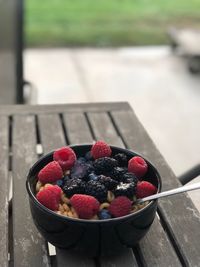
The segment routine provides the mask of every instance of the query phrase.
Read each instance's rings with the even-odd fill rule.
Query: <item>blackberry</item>
[[[113,168],[117,166],[118,162],[114,159],[110,157],[104,157],[96,159],[94,163],[94,167],[95,173],[100,174],[105,174],[112,170]]]
[[[124,174],[123,177],[123,181],[126,183],[133,183],[137,184],[138,180],[138,179],[135,174],[128,172]]]
[[[117,160],[118,162],[118,166],[123,167],[127,166],[128,164],[128,160],[127,156],[123,153],[120,153],[116,154],[113,158]]]
[[[107,190],[105,186],[97,181],[96,181],[90,180],[92,181],[88,181],[85,188],[85,194],[90,195],[94,197],[98,200],[100,201],[98,202],[102,202],[106,201],[107,197]]]
[[[72,195],[77,194],[83,194],[85,191],[85,184],[82,180],[77,178],[75,178],[67,180],[63,186],[63,190],[66,195],[66,196],[70,198]]]
[[[123,181],[125,179],[123,178],[125,173],[127,173],[127,168],[118,167],[114,167],[108,174],[111,178],[118,181],[119,182]]]
[[[125,196],[129,198],[129,199],[133,199],[134,193],[135,195],[136,188],[136,184],[134,183],[120,183],[113,192],[115,196],[115,197],[120,196]]]
[[[92,172],[93,168],[93,166],[91,164],[83,162],[82,160],[79,161],[77,160],[71,170],[71,174],[70,172],[71,178],[86,179],[90,172]]]
[[[94,173],[90,173],[88,176],[88,179],[91,180],[97,181],[98,180],[98,176]]]
[[[102,175],[99,175],[98,177],[98,181],[105,186],[108,190],[112,190],[117,186],[118,182],[115,180],[114,180],[110,177]]]

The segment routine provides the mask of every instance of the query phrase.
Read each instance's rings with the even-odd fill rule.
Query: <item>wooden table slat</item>
[[[39,126],[39,133],[41,137],[41,143],[43,147],[45,155],[47,152],[52,150],[63,146],[66,145],[63,128],[61,126],[61,122],[57,115],[56,114],[46,115],[43,114],[38,116]],[[68,267],[79,266],[85,266],[92,267],[96,265],[94,265],[94,261],[93,259],[89,259],[83,256],[77,256],[76,254],[76,257],[67,251],[62,249],[56,248],[56,257],[57,267],[70,266]],[[78,143],[75,137],[79,138],[80,133],[83,129],[82,127],[83,123],[79,123],[76,125],[75,123],[74,128],[77,128],[71,131],[74,133],[74,139],[75,143]],[[65,117],[65,122],[69,122],[70,121],[66,118]],[[57,134],[51,134],[56,131],[55,130],[56,128]],[[50,127],[52,131],[48,132],[48,130]],[[68,133],[70,137],[70,130]],[[68,131],[68,128],[65,129]],[[83,118],[83,116],[80,117]],[[89,129],[86,130],[89,131]],[[84,139],[83,142],[85,142]]]
[[[139,266],[133,253],[131,249],[128,249],[119,254],[114,256],[104,257],[101,258],[101,267],[134,267],[138,267]]]
[[[108,143],[112,145],[115,145],[120,147],[123,146],[123,143],[121,139],[118,135],[112,123],[110,118],[106,112],[89,112],[88,115],[89,120],[92,127],[93,131],[95,131],[95,136],[97,140],[102,139]]]
[[[50,266],[49,261],[47,250],[43,239],[38,232],[34,224],[30,211],[28,197],[25,186],[26,175],[27,175],[29,169],[32,165],[37,159],[36,150],[36,141],[35,120],[35,116],[14,116],[13,119],[13,220],[14,256],[14,266],[20,267],[35,266],[39,267]]]
[[[65,145],[66,143],[65,137],[63,132],[61,120],[59,115],[57,114],[39,114],[38,117],[39,137],[40,136],[43,149],[45,154]]]
[[[86,112],[88,111],[93,112],[97,111],[97,112],[101,111],[124,110],[131,110],[131,109],[130,105],[126,102],[108,102],[102,103],[104,102],[100,103],[89,103],[69,104],[65,105],[67,104],[41,105],[0,105],[0,114],[3,115],[14,115],[19,114],[23,115],[23,114],[27,115],[36,114],[53,114],[53,113],[57,114],[67,112]]]
[[[61,249],[57,249],[56,251],[57,255],[56,260],[57,258],[57,267],[79,267],[77,266],[86,267],[94,267],[96,266],[95,261],[91,258],[86,257],[86,256],[74,254],[65,250]]]
[[[72,112],[63,115],[64,122],[67,130],[67,133],[70,144],[76,144],[87,143],[91,143],[93,140],[93,138],[90,131],[89,126],[87,122],[86,117],[84,114],[85,113],[70,113]]]
[[[200,266],[200,240],[198,235],[200,223],[200,215],[194,206],[190,198],[185,194],[181,194],[168,198],[159,199],[159,210],[170,234],[172,241],[180,256],[181,261],[188,266]],[[137,118],[132,111],[113,111],[112,115],[121,135],[129,148],[137,151],[149,159],[157,168],[162,178],[163,186],[162,191],[164,191],[181,185],[154,144]]]
[[[0,179],[1,183],[0,192],[0,249],[0,262],[2,267],[7,267],[8,265],[8,177],[8,168],[9,146],[9,139],[8,141],[9,133],[9,122],[7,117],[1,116],[0,117],[0,130],[1,128],[0,135]]]
[[[169,240],[166,236],[166,233],[164,232],[162,227],[157,217],[156,217],[149,231],[145,237],[140,241],[139,246],[146,266],[161,267],[159,266],[166,267],[178,267],[182,266]]]

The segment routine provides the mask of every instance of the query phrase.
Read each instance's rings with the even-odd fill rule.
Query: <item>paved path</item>
[[[33,100],[40,104],[49,103],[97,102],[102,101],[128,101],[133,107],[137,115],[164,156],[176,174],[180,174],[195,164],[200,161],[200,125],[199,121],[200,115],[200,76],[192,76],[187,70],[187,66],[184,59],[173,56],[167,47],[150,48],[131,48],[109,49],[50,49],[40,50],[29,49],[25,51],[25,77],[36,85],[37,99]],[[199,206],[199,190],[191,194]]]

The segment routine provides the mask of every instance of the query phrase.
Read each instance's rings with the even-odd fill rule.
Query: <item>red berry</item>
[[[139,178],[140,178],[145,175],[146,171],[147,173],[148,166],[146,162],[142,157],[138,156],[135,156],[131,158],[128,163],[128,171],[133,173]]]
[[[50,188],[50,190],[54,192],[56,196],[58,201],[60,200],[60,195],[61,197],[62,189],[57,185],[47,184],[43,187],[46,189],[46,188]]]
[[[76,155],[74,151],[69,147],[64,147],[57,149],[53,154],[53,159],[58,162],[63,170],[64,171],[71,169],[74,164],[76,160]]]
[[[145,181],[140,181],[142,182],[138,182],[136,189],[136,194],[137,198],[142,198],[152,195],[156,193],[157,189],[154,185],[149,182]]]
[[[108,209],[111,214],[115,217],[119,217],[124,216],[130,213],[131,209],[132,202],[126,197],[124,196],[120,196],[116,198],[110,203],[110,205]]]
[[[92,147],[91,150],[91,154],[94,159],[96,159],[104,157],[110,157],[112,152],[110,146],[106,143],[105,142],[100,140],[101,141],[97,141]]]
[[[38,178],[40,182],[44,184],[47,183],[52,183],[62,178],[63,174],[62,169],[58,163],[59,162],[53,161],[49,163],[44,167],[42,168],[38,174]]]
[[[75,194],[71,197],[70,202],[72,206],[75,210],[80,218],[85,219],[89,219],[96,215],[99,210],[100,203],[99,203],[97,199],[92,196],[79,194]]]
[[[56,185],[47,185],[44,189],[38,192],[36,196],[37,200],[43,205],[53,211],[58,210],[59,204],[59,203],[61,196],[62,191],[61,188]]]

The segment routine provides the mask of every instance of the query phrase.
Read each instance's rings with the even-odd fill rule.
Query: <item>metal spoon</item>
[[[139,204],[142,203],[146,201],[149,201],[163,197],[164,197],[177,194],[184,192],[193,190],[200,189],[200,182],[192,184],[188,185],[185,185],[181,187],[176,188],[171,190],[166,191],[156,194],[140,199],[136,200],[136,202],[134,202]]]

